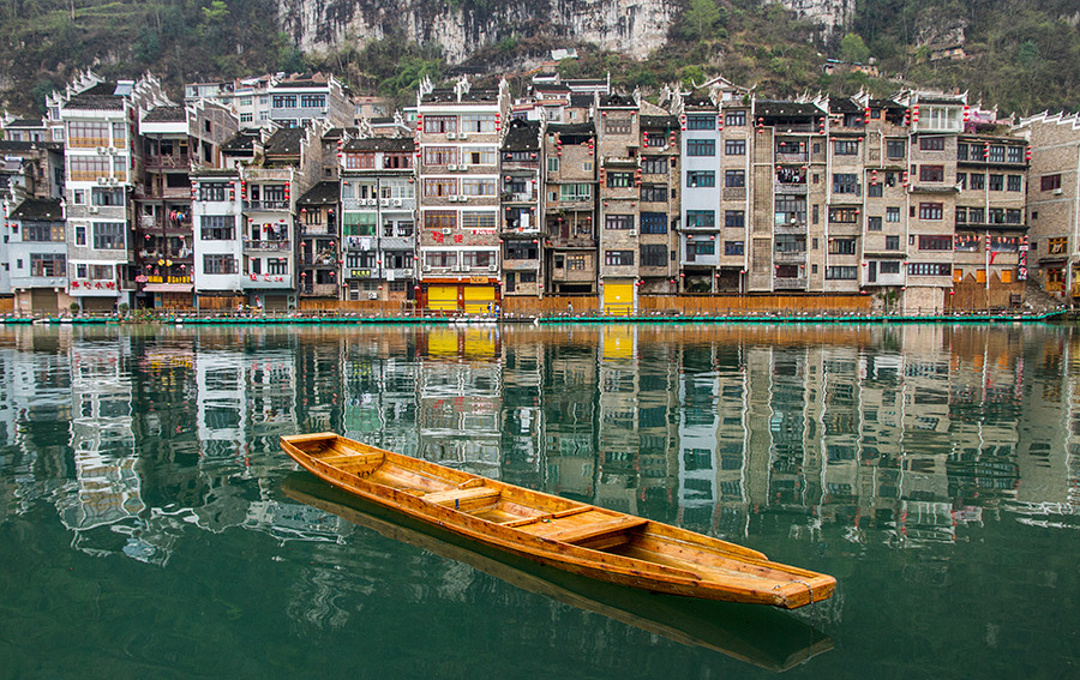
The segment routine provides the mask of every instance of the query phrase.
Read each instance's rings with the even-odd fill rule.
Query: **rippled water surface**
[[[1080,334],[1061,326],[636,326],[550,327],[0,328],[0,677],[614,677],[760,677],[782,670],[792,678],[1076,677],[1080,668]],[[326,430],[499,479],[671,523],[750,546],[777,560],[833,574],[840,580],[833,600],[792,613],[643,595],[507,560],[351,501],[297,471],[277,445],[279,435]]]

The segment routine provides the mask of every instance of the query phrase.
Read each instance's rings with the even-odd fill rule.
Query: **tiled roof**
[[[145,122],[181,122],[186,121],[186,113],[184,107],[180,106],[157,106],[147,113],[142,120]]]
[[[265,151],[267,155],[300,155],[300,143],[305,131],[303,128],[297,127],[295,128],[284,128],[278,130],[272,134],[265,144]]]
[[[62,106],[66,109],[107,110],[119,110],[124,108],[123,98],[114,94],[117,84],[105,82],[96,85],[73,97]]]
[[[503,144],[503,149],[509,151],[534,151],[539,149],[539,135],[540,125],[539,121],[528,121],[516,119],[510,122],[509,128]]]
[[[316,205],[335,205],[339,202],[340,189],[339,182],[326,180],[318,183],[297,200],[297,204]]]
[[[369,137],[371,138],[355,139],[351,140],[344,145],[344,149],[350,151],[378,151],[398,153],[407,152],[411,152],[415,149],[415,144],[413,139],[409,137],[393,138],[387,137]]]
[[[11,219],[39,221],[49,220],[58,221],[64,219],[60,199],[25,199],[11,214]]]

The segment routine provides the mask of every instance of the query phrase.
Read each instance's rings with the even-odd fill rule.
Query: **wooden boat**
[[[549,567],[448,532],[329,485],[307,473],[297,472],[287,477],[280,487],[288,498],[336,515],[351,523],[392,539],[467,565],[515,587],[593,613],[688,646],[699,646],[772,671],[785,671],[833,648],[832,638],[805,622],[774,608],[665,595],[612,584]]]
[[[282,436],[281,447],[304,468],[337,487],[463,537],[566,571],[622,585],[676,595],[795,608],[831,597],[836,579],[826,575],[769,561],[763,553],[669,525],[511,485],[377,448],[330,433]]]

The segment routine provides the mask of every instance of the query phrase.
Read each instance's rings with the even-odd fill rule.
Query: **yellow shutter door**
[[[454,286],[429,286],[428,292],[427,309],[435,311],[449,311],[454,312],[458,310],[458,289],[456,285]]]
[[[604,313],[609,315],[630,316],[633,310],[634,298],[634,287],[633,283],[621,283],[605,282],[604,289]]]
[[[494,309],[495,294],[495,290],[493,286],[466,286],[464,289],[465,314],[485,314],[489,313],[489,305]]]

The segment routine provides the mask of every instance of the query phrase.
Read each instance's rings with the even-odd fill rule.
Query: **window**
[[[426,251],[423,255],[425,265],[436,267],[448,267],[457,265],[457,256],[455,252],[449,251]]]
[[[967,185],[967,173],[963,173],[957,172],[957,183],[961,190],[966,189]]]
[[[945,148],[945,138],[940,136],[926,137],[925,136],[920,138],[920,150],[927,151],[943,151]]]
[[[852,238],[830,238],[828,246],[828,254],[835,254],[854,255],[856,252],[856,239]]]
[[[488,178],[463,178],[461,182],[461,190],[463,195],[472,196],[496,196],[496,180]],[[522,186],[522,191],[516,193],[527,193],[524,186]]]
[[[947,263],[908,263],[908,276],[952,276],[952,265]]]
[[[833,174],[833,193],[840,194],[857,195],[860,193],[856,174]]]
[[[733,111],[725,114],[724,122],[726,126],[742,127],[746,125],[746,111]]]
[[[943,219],[943,204],[939,203],[919,203],[919,218],[923,220],[939,220]]]
[[[64,276],[66,271],[66,256],[63,254],[57,254],[31,253],[29,262],[30,264],[30,276],[47,277]]]
[[[428,198],[441,197],[445,197],[458,194],[458,180],[455,178],[425,178],[423,181],[423,196]]]
[[[607,134],[629,134],[631,131],[631,122],[630,118],[618,118],[611,115],[604,117],[604,124],[603,131]]]
[[[709,130],[714,129],[716,117],[713,115],[691,114],[687,116],[687,129],[692,130]]]
[[[65,240],[64,233],[64,225],[61,223],[54,224],[33,222],[27,222],[23,224],[23,240],[29,242],[62,242]]]
[[[634,215],[618,215],[608,214],[605,218],[605,229],[610,230],[629,230],[634,228]]]
[[[687,141],[687,156],[715,156],[715,140],[711,139],[691,139]]]
[[[896,261],[880,261],[878,267],[880,274],[900,274],[900,262]]]
[[[669,259],[667,246],[662,245],[643,245],[640,247],[641,261],[641,266],[663,267],[667,265]]]
[[[425,165],[432,166],[452,164],[458,163],[458,149],[455,147],[444,147],[433,146],[424,148],[423,155],[423,161]],[[429,119],[425,119],[426,126]]]
[[[238,273],[238,268],[236,259],[232,255],[224,254],[205,254],[203,260],[203,272],[208,275],[221,274],[233,274]]]
[[[93,224],[93,249],[114,250],[125,248],[124,233],[124,223],[117,223],[97,222]]]
[[[267,261],[267,265],[266,270],[268,275],[286,275],[289,273],[288,268],[288,260],[285,258],[269,258]]]
[[[885,249],[888,251],[896,251],[900,249],[900,237],[897,235],[887,235],[885,238]]]
[[[900,207],[887,207],[886,210],[885,221],[889,223],[900,223]]]
[[[452,229],[457,227],[457,212],[450,210],[448,211],[434,210],[423,212],[423,221],[424,229],[428,230],[443,229]]]
[[[1009,146],[1007,149],[1008,163],[1021,163],[1025,161],[1024,148],[1019,146]]]
[[[946,251],[953,250],[953,237],[950,235],[920,235],[918,238],[918,249],[922,251]]]
[[[938,165],[920,165],[919,175],[920,181],[927,182],[944,182],[944,166]]]
[[[724,246],[724,254],[727,256],[739,256],[744,254],[744,241],[725,241]]]
[[[640,198],[642,202],[666,202],[668,193],[666,185],[652,184],[642,184],[640,192]]]
[[[429,115],[424,117],[423,122],[423,132],[428,133],[436,134],[457,133],[457,116],[439,116]]]
[[[1005,162],[1006,155],[1005,146],[1001,145],[990,145],[987,151],[988,157],[988,161],[992,163],[1001,163]]]
[[[321,108],[326,106],[326,96],[323,94],[306,94],[300,96],[300,105],[304,108]]]
[[[988,178],[988,187],[990,191],[1004,191],[1004,176],[1000,174],[990,174]]]
[[[875,182],[871,182],[868,186],[868,197],[874,197],[874,198],[883,196],[883,187],[881,183]]]
[[[642,158],[642,169],[644,174],[667,174],[668,168],[667,158],[662,156],[650,156]]]
[[[857,267],[853,266],[827,266],[825,269],[825,278],[828,280],[855,280],[857,277]]]
[[[568,255],[566,258],[566,266],[568,270],[575,271],[582,271],[586,270],[586,266],[587,264],[585,255]]]
[[[646,131],[645,144],[646,147],[665,147],[667,144],[667,139],[663,133],[655,130],[652,136],[647,136],[648,134]]]
[[[551,156],[547,158],[547,171],[551,173],[555,173],[559,172],[559,163],[560,159],[556,156]]]
[[[687,186],[693,188],[716,187],[716,178],[715,171],[687,171]]]
[[[1040,186],[1042,191],[1049,191],[1056,190],[1061,188],[1061,174],[1054,174],[1052,175],[1045,175],[1041,177]]]
[[[495,229],[497,222],[497,213],[492,211],[463,211],[461,214],[461,227],[467,229]]]
[[[228,188],[228,184],[224,182],[201,182],[199,185],[199,200],[206,202],[216,201],[217,202],[222,202],[226,200],[226,191]]]
[[[86,225],[74,225],[75,244],[78,246],[86,246],[87,242],[86,231]]]
[[[201,240],[232,240],[234,237],[234,230],[235,220],[233,216],[219,215],[205,215],[201,217]]]
[[[1063,254],[1067,252],[1067,237],[1057,237],[1048,239],[1048,254]]]
[[[481,147],[461,151],[461,162],[476,165],[481,165],[494,166],[498,162],[497,149],[494,147]]]
[[[693,260],[696,256],[703,255],[715,255],[715,241],[698,241],[688,242],[687,247],[688,259]]]
[[[906,156],[906,140],[900,139],[888,139],[886,142],[886,157],[893,160],[902,159]]]
[[[708,228],[715,227],[715,211],[709,210],[688,210],[686,213],[686,226],[692,228]]]
[[[979,173],[971,173],[969,183],[971,190],[984,190],[986,185],[986,175]]]
[[[845,208],[829,207],[829,224],[854,224],[858,222],[859,209],[853,208]]]
[[[1022,224],[1022,211],[1019,209],[1006,209],[1006,216],[1005,220],[1006,224]]]
[[[634,185],[634,173],[630,172],[607,172],[606,186],[609,188],[627,188]]]
[[[495,114],[467,114],[461,116],[461,131],[468,133],[491,133],[495,132],[496,126],[496,119]]]
[[[725,170],[725,187],[735,188],[736,187],[745,187],[745,170]]]
[[[858,140],[838,139],[834,141],[834,155],[858,155]]]
[[[740,139],[730,139],[725,141],[725,155],[736,155],[741,156],[746,154],[746,140]]]
[[[745,212],[740,210],[727,210],[724,212],[725,228],[745,228]]]
[[[69,179],[76,181],[94,181],[101,177],[109,177],[111,172],[111,164],[108,157],[96,156],[70,156],[68,161],[70,170],[70,174]]]
[[[640,216],[640,225],[642,234],[664,234],[668,233],[668,217],[666,213],[648,212],[643,212]]]
[[[559,201],[586,201],[591,199],[592,193],[592,188],[590,184],[586,183],[577,183],[560,185]]]
[[[272,108],[297,108],[297,95],[272,95]]]
[[[1007,178],[1007,190],[1011,192],[1018,192],[1022,191],[1022,175],[1009,175]]]
[[[956,234],[954,241],[954,249],[958,252],[977,252],[979,248],[979,235],[971,233]]]
[[[68,145],[74,147],[110,147],[109,134],[109,124],[104,122],[88,122],[70,121],[68,125]]]
[[[628,266],[634,264],[634,250],[610,250],[605,252],[605,264],[611,266]]]
[[[486,267],[495,264],[497,253],[494,251],[482,250],[476,251],[463,251],[462,256],[463,264],[469,267]]]
[[[867,227],[868,231],[882,231],[883,225],[881,216],[868,216],[868,222]]]

